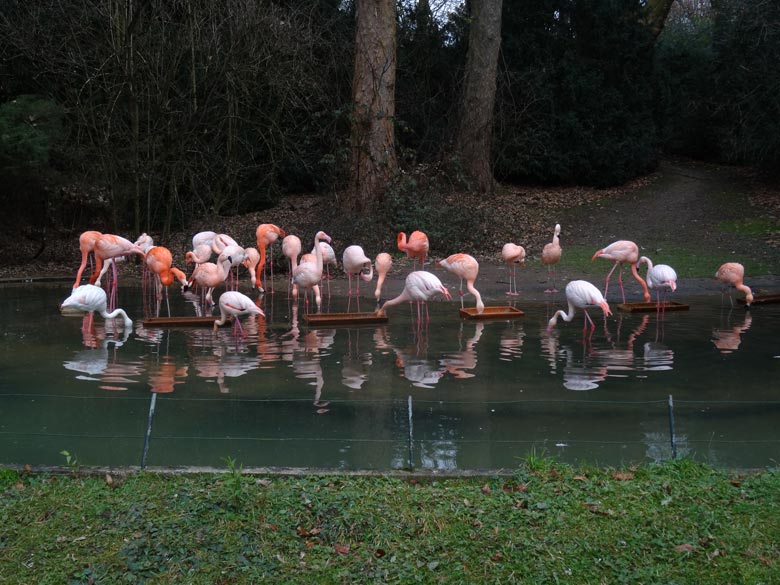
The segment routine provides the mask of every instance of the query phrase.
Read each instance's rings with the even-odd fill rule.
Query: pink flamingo
[[[253,247],[244,248],[245,256],[242,262],[243,266],[247,268],[250,276],[250,280],[252,288],[256,288],[256,269],[260,259],[259,251]]]
[[[218,234],[212,239],[211,245],[213,252],[218,255],[222,253],[227,246],[233,245],[238,246],[237,241],[233,239],[233,238],[226,234]]]
[[[397,246],[400,251],[405,252],[408,258],[419,259],[421,264],[421,270],[424,266],[425,260],[427,256],[429,248],[429,241],[427,235],[421,231],[413,231],[409,237],[408,243],[406,233],[400,232],[397,236]]]
[[[652,260],[647,257],[642,256],[637,263],[637,268],[641,263],[646,263],[648,267],[646,277],[646,281],[649,289],[656,289],[657,309],[665,310],[666,294],[667,290],[675,291],[677,287],[677,275],[675,270],[670,266],[663,264],[653,265]],[[662,305],[660,297],[662,289],[664,298]]]
[[[302,242],[298,236],[290,234],[284,237],[282,241],[282,252],[284,256],[288,258],[290,279],[288,282],[291,283],[292,274],[295,268],[298,264],[298,258],[302,250]],[[292,295],[294,299],[297,299],[298,293],[297,285],[292,285]],[[290,292],[290,287],[288,283],[288,297]]]
[[[392,267],[392,256],[388,253],[383,252],[378,254],[375,260],[374,264],[377,275],[377,284],[374,295],[378,304],[379,302],[382,288],[387,275]]]
[[[362,247],[358,245],[351,245],[344,250],[342,258],[343,267],[348,277],[349,285],[348,296],[352,295],[351,281],[354,275],[356,282],[355,297],[359,296],[359,283],[360,279],[369,282],[373,279],[373,266],[370,259],[366,255]]]
[[[97,239],[101,237],[103,233],[96,231],[86,231],[79,235],[79,246],[81,254],[81,263],[77,273],[76,279],[72,288],[77,288],[80,284],[82,275],[88,261],[88,255],[92,252],[94,256],[94,249]]]
[[[738,290],[743,291],[746,295],[745,300],[748,310],[754,298],[751,288],[744,284],[744,265],[734,262],[730,262],[722,264],[714,276],[717,280],[732,286]]]
[[[237,244],[230,244],[225,246],[220,255],[229,257],[231,259],[231,263],[228,276],[229,288],[232,289],[237,289],[238,285],[238,267],[241,266],[246,258],[246,252],[244,248]],[[235,268],[235,274],[230,270]]]
[[[61,303],[60,308],[60,312],[77,311],[90,313],[90,323],[93,317],[94,312],[98,312],[104,319],[111,319],[117,317],[122,317],[125,329],[128,330],[132,327],[132,321],[123,309],[118,308],[111,312],[107,312],[107,297],[106,293],[102,288],[89,284],[81,285],[72,291],[72,294]]]
[[[510,274],[509,291],[505,294],[514,296],[518,296],[516,280],[516,264],[525,265],[526,252],[523,247],[512,243],[505,243],[501,251],[502,260],[509,266]]]
[[[405,282],[405,286],[400,295],[385,302],[382,307],[376,310],[375,313],[380,316],[386,316],[386,310],[390,307],[406,301],[417,303],[418,315],[418,325],[421,321],[421,304],[425,304],[426,324],[429,320],[428,309],[425,303],[437,294],[441,294],[448,299],[452,299],[449,292],[435,275],[426,271],[414,271],[407,276]]]
[[[201,264],[209,261],[213,252],[212,248],[210,244],[199,244],[190,251],[186,252],[185,257],[186,264]]]
[[[193,285],[194,282],[207,290],[205,298],[207,303],[214,305],[212,298],[214,288],[224,282],[229,272],[230,266],[232,261],[230,257],[220,255],[216,263],[208,262],[198,265],[191,275],[187,285],[182,289],[185,290]]]
[[[555,286],[555,265],[559,262],[562,255],[562,249],[559,242],[559,237],[561,229],[560,224],[556,224],[554,230],[554,235],[552,241],[543,247],[541,259],[542,264],[547,266],[548,270],[548,286],[551,279],[552,281],[552,288],[545,289],[545,293],[559,292]]]
[[[301,256],[299,261],[296,267],[302,263],[307,262],[316,263],[316,255],[313,253],[306,253]],[[319,284],[312,286],[312,292],[313,290],[316,306],[319,308],[321,305],[321,301],[322,299],[320,291],[320,285]],[[291,281],[293,288],[294,298],[297,299],[298,290],[298,286],[293,282],[291,276]]]
[[[260,260],[259,265],[265,276],[265,266],[267,251],[267,247],[272,246],[280,236],[284,239],[285,235],[284,230],[273,224],[260,224],[256,229],[257,248],[260,253]],[[273,254],[271,254],[270,266],[271,278],[273,278]],[[261,292],[264,292],[262,281],[258,281],[258,287]],[[270,292],[274,293],[272,284]]]
[[[479,265],[476,259],[467,254],[457,253],[439,262],[439,265],[460,278],[460,287],[459,294],[461,298],[461,306],[463,306],[463,281],[466,280],[466,287],[469,292],[473,294],[476,299],[476,305],[477,313],[480,314],[484,312],[484,304],[480,294],[474,286],[474,283],[478,275]]]
[[[548,323],[547,329],[548,333],[557,323],[558,317],[562,317],[564,321],[569,322],[573,319],[575,312],[575,308],[579,308],[583,310],[584,316],[583,334],[586,331],[588,321],[591,326],[591,336],[595,326],[587,311],[587,307],[594,306],[600,306],[605,316],[611,315],[611,310],[607,302],[599,290],[592,284],[583,280],[576,280],[568,283],[566,287],[565,292],[568,304],[568,313],[561,310],[556,311]]]
[[[305,290],[312,289],[317,286],[322,278],[323,264],[323,259],[322,250],[318,244],[322,240],[330,243],[331,239],[324,231],[318,231],[314,238],[314,243],[315,257],[314,261],[306,260],[302,258],[300,263],[293,272],[292,280],[294,284]],[[305,300],[306,308],[308,312],[308,298],[306,295]],[[320,309],[321,297],[317,302],[317,308]]]
[[[625,304],[625,295],[622,282],[622,263],[630,263],[632,275],[642,287],[645,302],[649,302],[651,297],[648,290],[646,283],[639,274],[637,268],[637,263],[639,259],[638,246],[633,242],[625,240],[621,240],[612,243],[607,247],[597,251],[592,257],[592,261],[599,257],[612,261],[615,263],[606,278],[606,282],[604,294],[606,298],[608,291],[609,280],[616,267],[621,266],[618,274],[618,278],[623,300]]]
[[[203,231],[194,235],[192,239],[192,245],[193,249],[194,249],[201,245],[207,245],[211,247],[213,242],[217,235],[214,231]]]
[[[237,291],[226,291],[219,297],[220,318],[214,322],[213,330],[215,334],[218,328],[226,323],[229,317],[233,316],[234,322],[234,335],[245,335],[239,319],[240,316],[249,315],[259,315],[264,317],[265,313],[247,296]]]

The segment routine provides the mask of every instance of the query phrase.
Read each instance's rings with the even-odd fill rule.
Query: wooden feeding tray
[[[762,304],[780,303],[780,294],[764,294],[755,296],[751,304],[751,305]],[[743,304],[746,302],[744,298],[739,298],[737,301],[738,303]]]
[[[622,303],[617,305],[618,308],[624,311],[633,312],[655,312],[657,309],[657,303],[653,302],[636,302],[632,303]],[[665,301],[660,310],[663,311],[681,311],[690,309],[689,305],[673,301]]]
[[[352,325],[357,325],[383,323],[388,322],[388,317],[378,315],[373,312],[368,313],[329,313],[305,314],[302,318],[305,324],[313,326]]]
[[[485,307],[482,313],[478,313],[475,307],[464,308],[460,309],[460,313],[461,317],[469,319],[510,319],[520,317],[524,315],[524,312],[512,306],[493,306],[491,307]]]
[[[204,317],[192,316],[186,316],[184,317],[152,317],[142,320],[142,326],[147,327],[176,326],[213,326],[214,322],[220,318],[217,316],[208,316]]]

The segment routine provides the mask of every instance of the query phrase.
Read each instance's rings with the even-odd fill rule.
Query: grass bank
[[[777,583],[780,575],[780,472],[775,470],[739,475],[686,461],[624,469],[576,468],[532,456],[510,477],[410,481],[398,478],[337,476],[261,477],[244,475],[234,463],[224,474],[164,476],[146,473],[126,477],[28,474],[0,469],[0,583],[211,583],[305,582],[328,583],[376,582],[471,583]]]

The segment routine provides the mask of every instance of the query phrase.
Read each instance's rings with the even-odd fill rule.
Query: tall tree
[[[471,5],[471,19],[468,50],[464,78],[464,86],[455,144],[456,151],[466,172],[475,181],[475,188],[482,192],[490,192],[494,187],[491,158],[494,105],[496,90],[496,78],[498,58],[501,39],[501,24],[502,0],[472,0]]]
[[[356,33],[353,84],[353,105],[354,109],[351,133],[352,145],[351,188],[346,207],[355,212],[362,212],[383,199],[385,186],[397,170],[394,131],[396,66],[396,0],[356,0]]]

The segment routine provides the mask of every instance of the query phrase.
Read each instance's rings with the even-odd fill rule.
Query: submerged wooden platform
[[[780,303],[780,294],[765,294],[761,295],[756,295],[750,305],[761,304],[765,304]],[[746,302],[744,298],[740,298],[736,300],[738,303],[743,304]]]
[[[494,306],[490,307],[484,307],[483,313],[478,313],[476,307],[461,308],[460,313],[461,317],[468,319],[510,319],[520,317],[524,315],[524,312],[512,306]]]
[[[624,311],[633,312],[655,312],[657,309],[657,304],[654,302],[636,302],[632,303],[622,303],[617,305],[618,308]],[[690,309],[689,305],[673,301],[665,301],[661,309],[663,311],[681,311]]]
[[[175,326],[213,326],[214,322],[219,319],[219,316],[208,316],[204,317],[192,316],[187,316],[185,317],[151,317],[141,321],[142,325],[146,327]]]
[[[322,325],[357,325],[383,323],[388,322],[388,317],[378,315],[373,312],[368,313],[327,313],[305,314],[301,317],[304,323],[311,326]]]

